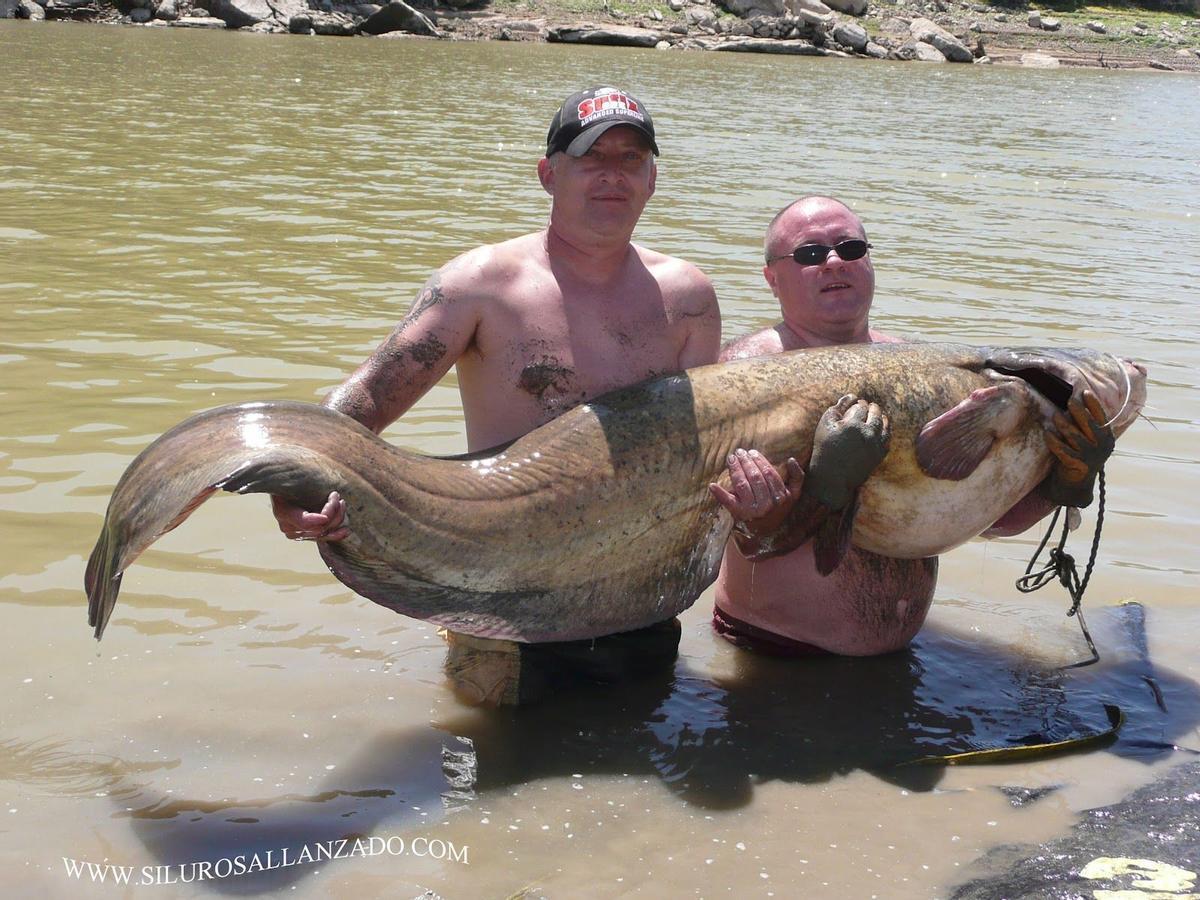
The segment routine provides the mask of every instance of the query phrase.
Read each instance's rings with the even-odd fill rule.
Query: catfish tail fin
[[[161,536],[180,525],[216,491],[278,494],[308,508],[319,507],[331,489],[336,488],[321,461],[321,451],[306,448],[297,436],[306,430],[335,427],[345,418],[307,404],[259,404],[220,408],[191,418],[154,441],[130,465],[114,491],[100,535],[89,559],[84,580],[88,598],[89,623],[100,640],[115,606],[124,570]],[[276,409],[283,414],[278,432],[266,436],[263,423]]]

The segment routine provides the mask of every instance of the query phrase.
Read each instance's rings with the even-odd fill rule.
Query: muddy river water
[[[1200,746],[1200,592],[1197,588],[1200,175],[1200,80],[1157,73],[1015,70],[516,45],[320,39],[0,22],[0,649],[0,891],[6,896],[349,896],[942,897],[976,874],[989,848],[1062,836],[1083,809],[1115,801]],[[113,484],[138,450],[177,421],[211,406],[254,399],[320,399],[401,319],[428,273],[466,248],[541,227],[548,208],[534,171],[554,106],[576,86],[607,80],[626,86],[649,104],[661,132],[659,191],[642,219],[637,240],[699,264],[716,283],[728,338],[774,320],[775,305],[760,276],[761,233],[774,210],[801,193],[832,192],[859,210],[875,244],[877,326],[903,334],[976,343],[1085,345],[1136,357],[1151,369],[1149,407],[1110,461],[1102,546],[1085,603],[1103,662],[1064,671],[1084,650],[1061,588],[1023,596],[1012,587],[1041,534],[963,547],[944,558],[935,609],[911,651],[882,659],[778,663],[735,650],[710,633],[708,593],[683,618],[682,654],[673,672],[627,690],[580,693],[521,712],[474,711],[455,700],[441,672],[445,647],[432,626],[397,616],[349,592],[326,572],[312,546],[282,540],[263,497],[214,499],[131,568],[103,643],[87,627],[81,575]],[[1096,751],[997,767],[899,768],[905,759],[1103,729],[1103,702],[1121,704],[1129,721],[1116,743]],[[426,453],[464,449],[459,400],[453,372],[385,436]],[[1095,509],[1072,544],[1085,557]]]

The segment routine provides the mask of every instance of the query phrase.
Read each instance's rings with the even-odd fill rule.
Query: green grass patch
[[[1091,21],[1101,21],[1107,28],[1109,38],[1140,46],[1161,47],[1168,43],[1162,39],[1161,32],[1164,27],[1185,39],[1181,46],[1200,46],[1200,26],[1187,24],[1197,19],[1197,14],[1159,8],[1151,8],[1123,2],[1112,3],[1072,0],[1044,0],[1044,2],[1022,3],[1015,7],[1010,3],[994,2],[990,4],[994,11],[1007,13],[1020,22],[1030,9],[1036,9],[1062,21],[1064,25],[1082,26]],[[1136,23],[1147,27],[1148,34],[1144,36],[1129,34]]]

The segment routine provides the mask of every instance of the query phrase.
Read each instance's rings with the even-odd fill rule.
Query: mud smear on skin
[[[407,349],[411,357],[427,371],[433,369],[439,360],[446,358],[447,346],[436,335],[430,335],[424,339],[413,343]]]
[[[551,405],[555,399],[560,398],[570,390],[575,376],[574,371],[550,357],[543,357],[540,361],[526,365],[522,370],[518,380],[519,388],[535,397],[545,405]],[[551,397],[547,398],[546,393],[552,391]]]

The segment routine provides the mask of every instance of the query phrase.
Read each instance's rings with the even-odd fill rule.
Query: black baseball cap
[[[547,136],[547,158],[558,151],[577,157],[582,156],[603,133],[615,126],[630,126],[641,132],[647,139],[654,154],[659,155],[651,116],[643,104],[624,91],[610,87],[594,87],[570,95],[554,115]]]

